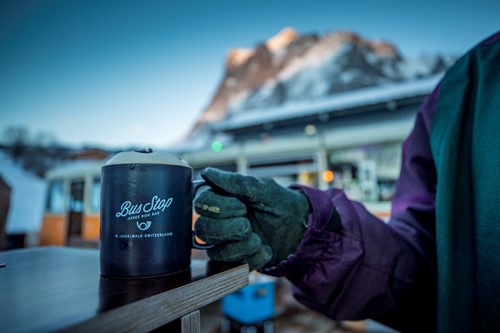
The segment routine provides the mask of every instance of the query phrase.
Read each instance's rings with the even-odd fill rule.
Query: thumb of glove
[[[254,203],[262,200],[259,195],[263,189],[263,185],[258,178],[243,175],[235,173],[222,171],[214,168],[206,168],[201,173],[201,175],[206,182],[217,192],[227,195],[233,196],[243,200],[244,202]]]

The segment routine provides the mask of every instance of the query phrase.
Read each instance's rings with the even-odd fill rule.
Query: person
[[[497,332],[500,328],[500,175],[500,139],[498,133],[500,126],[500,31],[470,50],[449,69],[435,89],[424,101],[417,113],[413,129],[403,145],[402,165],[392,204],[390,222],[384,223],[371,214],[359,203],[348,199],[342,190],[334,188],[323,191],[311,187],[296,185],[286,188],[267,178],[259,178],[207,168],[201,174],[211,188],[201,192],[195,200],[195,209],[200,216],[195,224],[195,234],[215,246],[207,252],[212,260],[243,262],[265,274],[285,277],[292,282],[296,298],[310,308],[337,320],[356,320],[370,318],[402,331],[429,332]]]

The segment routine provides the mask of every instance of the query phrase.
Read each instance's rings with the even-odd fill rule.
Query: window
[[[274,157],[270,157],[266,159],[256,160],[250,160],[248,164],[248,174],[257,177],[271,177],[278,183],[283,186],[287,186],[294,183],[312,186],[318,186],[317,162],[313,156],[295,155],[296,156],[288,155],[289,156]]]
[[[47,202],[46,203],[46,208],[48,212],[55,213],[60,213],[64,212],[64,184],[63,180],[54,180],[49,182]]]
[[[373,145],[333,151],[329,156],[329,163],[328,168],[334,172],[335,177],[331,185],[335,187],[344,189],[351,199],[366,201],[386,201],[391,200],[394,193],[396,182],[400,172],[401,156],[401,144],[397,143],[385,143],[387,144]]]
[[[91,185],[90,210],[93,212],[99,212],[100,208],[100,201],[101,187],[100,178],[94,178]]]
[[[70,211],[73,212],[79,212],[79,213],[83,212],[84,208],[84,180],[75,180],[71,182],[70,189]]]

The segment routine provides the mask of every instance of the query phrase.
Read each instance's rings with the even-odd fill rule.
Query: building
[[[367,207],[383,218],[388,218],[389,205],[400,170],[402,143],[412,128],[416,112],[426,96],[430,93],[441,77],[435,77],[355,90],[320,100],[289,103],[275,109],[253,110],[230,115],[222,120],[205,126],[196,133],[175,153],[186,159],[195,170],[195,174],[204,167],[211,166],[230,171],[262,177],[272,177],[281,184],[301,183],[325,189],[333,186],[344,189],[350,198],[364,202]]]

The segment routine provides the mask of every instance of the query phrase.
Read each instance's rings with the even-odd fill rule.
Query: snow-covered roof
[[[80,176],[84,173],[94,173],[99,175],[101,168],[106,162],[105,160],[75,160],[63,163],[57,167],[52,169],[47,172],[46,178],[51,179],[61,177],[71,177],[71,175],[76,175]]]
[[[41,226],[44,209],[46,185],[45,181],[26,171],[12,160],[8,155],[0,151],[0,173],[7,183],[11,188],[10,206],[7,219],[6,232],[10,234],[38,232]]]
[[[263,109],[247,110],[232,114],[227,118],[211,125],[215,131],[221,131],[249,127],[267,123],[308,116],[319,114],[326,112],[331,112],[391,101],[395,101],[406,98],[426,95],[430,93],[440,80],[442,78],[442,74],[425,79],[413,80],[398,83],[394,83],[359,89],[337,94],[321,99],[306,101],[291,101],[277,107]]]

